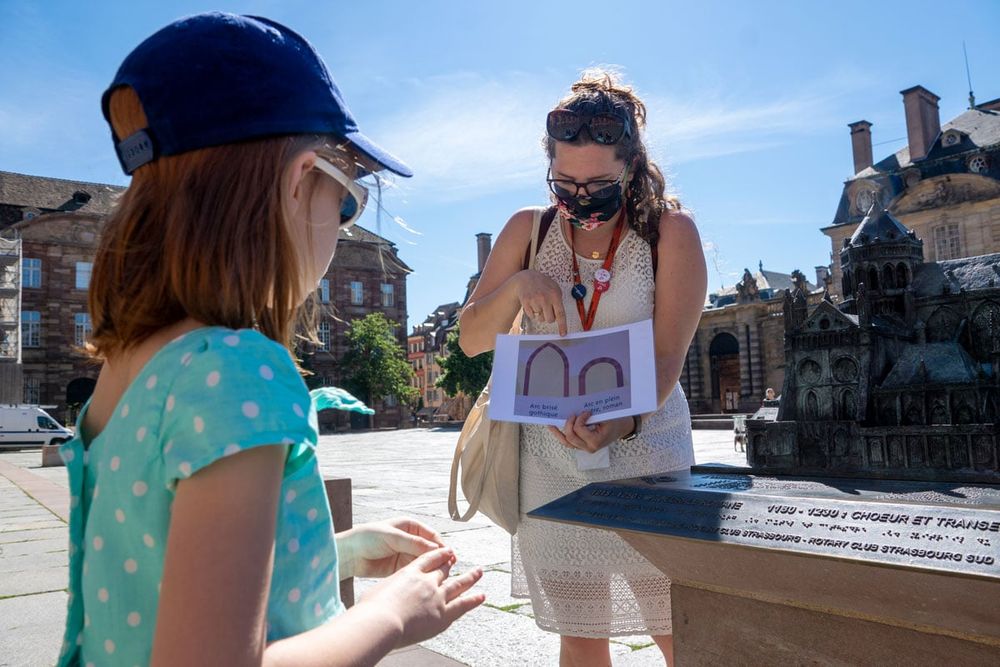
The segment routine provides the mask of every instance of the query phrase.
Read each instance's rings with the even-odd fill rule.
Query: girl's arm
[[[659,229],[658,258],[655,287],[654,324],[658,405],[663,405],[675,387],[680,377],[689,346],[694,336],[704,307],[707,287],[707,273],[701,240],[694,222],[685,212],[665,212],[661,217]]]
[[[560,334],[566,334],[566,318],[559,285],[539,272],[523,269],[524,256],[529,244],[532,228],[533,210],[525,209],[516,213],[507,223],[497,239],[475,289],[460,316],[460,346],[467,356],[473,356],[494,349],[496,335],[508,332],[519,309],[540,310],[542,315],[535,319],[548,322],[558,322]]]
[[[483,601],[483,595],[463,595],[483,574],[479,568],[449,580],[448,574],[455,555],[444,547],[424,554],[395,574],[371,589],[355,607],[316,629],[266,645],[266,616],[272,566],[276,518],[286,446],[257,447],[219,460],[178,484],[172,510],[151,665],[299,665],[306,666],[373,665],[394,648],[431,637]]]

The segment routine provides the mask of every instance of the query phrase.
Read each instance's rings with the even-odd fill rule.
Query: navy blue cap
[[[347,141],[365,157],[400,176],[412,176],[412,169],[361,133],[340,92],[321,58],[307,40],[288,28],[266,18],[212,12],[179,19],[150,36],[127,56],[101,100],[104,117],[109,120],[109,102],[112,91],[119,86],[131,86],[139,97],[148,120],[148,127],[128,137],[113,136],[122,167],[127,174],[162,155],[174,155],[201,148],[276,135],[308,134],[331,135]]]

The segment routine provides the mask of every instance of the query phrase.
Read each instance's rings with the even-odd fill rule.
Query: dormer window
[[[983,155],[977,155],[968,160],[968,168],[971,173],[982,174],[986,172],[989,168],[989,162],[987,157]]]
[[[73,202],[80,205],[88,203],[91,200],[92,196],[88,193],[84,191],[75,191],[72,195]]]
[[[950,147],[959,145],[962,141],[963,136],[962,133],[956,130],[947,130],[942,134],[941,143],[943,147]]]

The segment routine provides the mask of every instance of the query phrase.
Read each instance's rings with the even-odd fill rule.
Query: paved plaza
[[[532,618],[530,603],[509,597],[510,544],[507,534],[480,516],[465,524],[449,520],[446,502],[450,464],[458,431],[454,428],[434,428],[322,436],[318,456],[325,477],[348,477],[352,480],[354,523],[408,515],[423,521],[441,533],[458,554],[458,572],[479,564],[486,571],[478,587],[488,595],[486,603],[453,625],[448,631],[418,646],[395,653],[381,664],[395,666],[454,665],[493,666],[558,664],[558,637],[537,629]],[[67,569],[67,485],[65,468],[40,468],[41,454],[36,450],[0,453],[0,665],[53,665],[59,651],[66,601]],[[742,455],[733,451],[732,431],[694,431],[696,462],[742,463]],[[612,654],[616,665],[663,665],[662,657],[646,636],[613,639]],[[356,594],[362,595],[372,581],[356,580]]]

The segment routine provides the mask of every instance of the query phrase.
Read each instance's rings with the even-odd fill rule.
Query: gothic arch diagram
[[[569,365],[570,366],[569,360],[564,351],[557,346],[551,343],[546,343],[532,352],[526,363],[522,390],[522,394],[526,396],[531,395],[530,390],[530,383],[532,372],[532,368],[538,356],[545,350],[552,350],[560,356],[562,364],[562,376],[563,382],[562,397],[570,397]]]
[[[616,387],[620,388],[624,386],[624,372],[620,363],[615,359],[608,357],[602,357],[591,360],[581,370],[578,377],[578,385],[579,395],[585,395],[587,392],[586,388],[587,374],[591,369],[599,364],[608,364],[614,369],[616,376]]]

